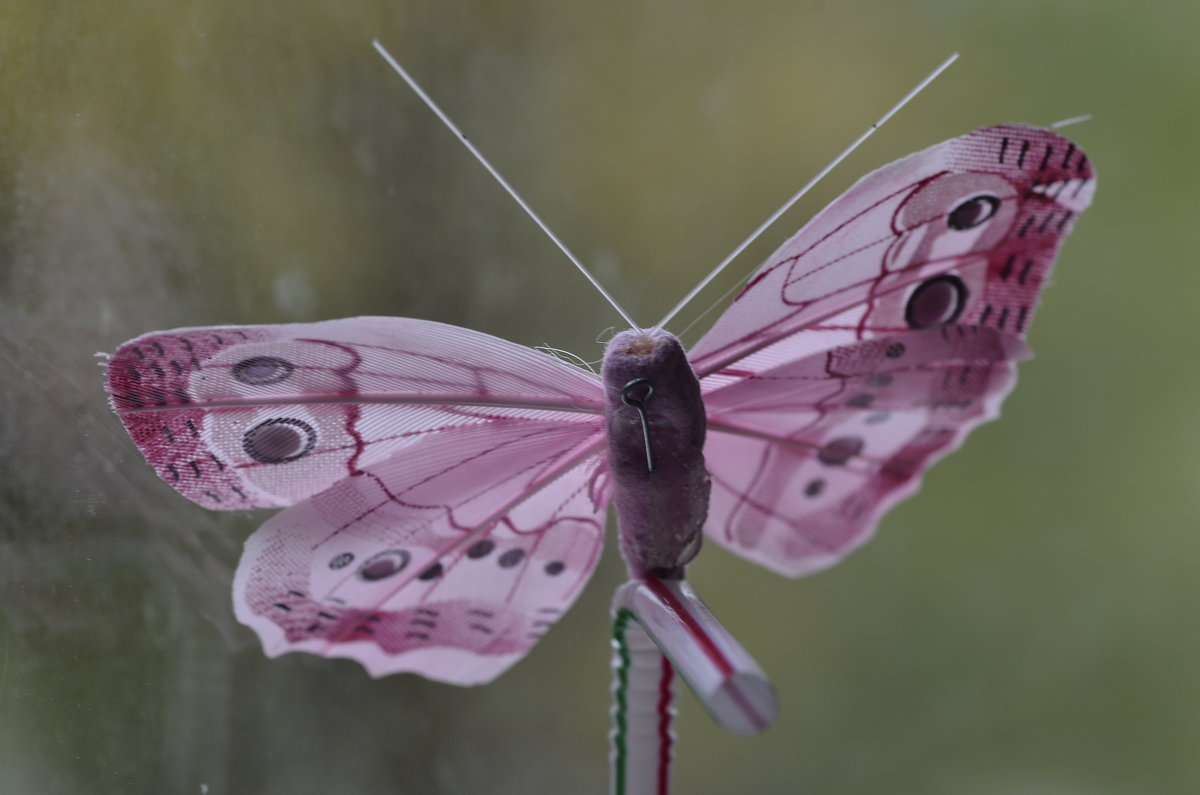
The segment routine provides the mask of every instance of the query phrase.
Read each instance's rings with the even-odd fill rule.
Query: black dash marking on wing
[[[1047,144],[1044,156],[1039,167],[1039,171],[1045,171],[1053,152],[1053,148],[1051,144]]]
[[[1016,331],[1023,334],[1029,309],[1029,306],[1021,306],[1019,312],[1018,319],[1016,325]]]
[[[1042,223],[1038,228],[1038,233],[1041,234],[1045,233],[1050,223],[1055,216],[1055,212],[1049,212],[1046,217]]]
[[[167,468],[172,476],[173,482],[178,482],[180,478],[178,471],[173,463],[168,463]]]
[[[290,612],[293,609],[289,605],[282,603],[274,603],[274,607]]]
[[[1025,158],[1029,149],[1030,145],[1028,141],[1023,141],[1017,164],[1019,168],[1023,168]]]
[[[198,479],[202,477],[202,472],[196,460],[189,461],[189,465],[194,473],[194,477]]]
[[[1009,138],[1006,136],[1002,138],[1002,140],[998,160],[999,164],[1004,164],[1005,154],[1009,144]]]
[[[1070,220],[1073,216],[1073,211],[1067,211],[1059,222],[1056,228],[1056,232],[1062,232],[1065,226]]]
[[[998,319],[997,328],[1000,330],[1004,330],[1007,320],[1009,312],[1009,307],[1004,307],[1001,311],[1001,313]]]
[[[193,438],[199,438],[200,435],[197,427],[192,419],[187,419],[186,424]]]
[[[1075,143],[1069,143],[1067,150],[1062,161],[1061,168],[1067,168],[1070,160],[1076,149]]]
[[[1000,279],[1003,281],[1007,281],[1011,274],[1012,268],[1015,262],[1017,256],[1014,252],[1007,259],[1000,273]]]
[[[247,499],[247,495],[236,485],[230,488],[240,496],[243,500]]]
[[[1029,216],[1018,232],[1018,237],[1023,238],[1026,234],[1033,223],[1035,222],[1036,218],[1033,216]]]
[[[1018,284],[1024,286],[1034,264],[1034,260],[1030,258],[1026,260],[1026,261],[1018,277]]]
[[[220,503],[221,501],[220,497],[212,491],[204,491],[205,495],[211,498],[214,502]]]
[[[162,431],[168,440],[169,444],[174,445],[176,441],[174,435],[166,424],[162,426]]]

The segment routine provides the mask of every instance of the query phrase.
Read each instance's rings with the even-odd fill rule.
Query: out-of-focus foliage
[[[230,581],[242,540],[264,516],[211,514],[179,498],[146,467],[105,404],[92,354],[152,328],[388,314],[432,318],[599,358],[598,334],[619,321],[369,48],[373,36],[384,40],[640,320],[650,324],[780,202],[950,50],[966,57],[745,255],[742,273],[865,170],[986,123],[1096,117],[1071,131],[1100,171],[1098,198],[1067,244],[1031,338],[1036,352],[1000,422],[980,430],[845,565],[810,580],[784,581],[711,547],[692,570],[698,589],[775,680],[785,712],[774,730],[750,740],[723,735],[686,695],[679,727],[678,791],[1014,795],[1200,792],[1200,639],[1195,620],[1200,564],[1200,370],[1195,365],[1200,238],[1196,209],[1200,6],[1059,0],[679,3],[415,2],[9,3],[0,30],[0,792],[29,793],[603,792],[606,776],[608,597],[623,573],[612,549],[579,606],[526,660],[492,686],[463,691],[404,676],[373,682],[354,664],[295,655],[270,662],[232,617]]]

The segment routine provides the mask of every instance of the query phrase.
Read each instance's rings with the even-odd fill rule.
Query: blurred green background
[[[491,686],[462,690],[402,675],[374,682],[355,664],[296,654],[270,662],[232,615],[229,584],[242,541],[267,514],[211,514],[177,496],[146,466],[106,406],[93,354],[153,328],[388,314],[436,319],[599,358],[598,334],[620,321],[369,47],[379,36],[637,317],[651,323],[774,208],[951,50],[965,58],[812,193],[731,270],[744,273],[862,172],[984,124],[1096,116],[1070,131],[1100,172],[1097,200],[1067,244],[1030,339],[1039,357],[1026,365],[1004,415],[931,473],[922,492],[885,519],[878,538],[839,567],[809,580],[785,581],[710,546],[691,572],[699,591],[773,678],[784,708],[779,724],[757,739],[724,735],[688,694],[682,698],[676,791],[1014,795],[1200,792],[1200,636],[1196,621],[1200,556],[1200,371],[1195,365],[1200,287],[1197,158],[1200,4],[1016,0],[564,3],[560,2],[77,2],[8,3],[0,13],[0,792],[11,793],[600,793],[607,787],[608,598],[624,574],[613,543],[580,603],[529,657]]]

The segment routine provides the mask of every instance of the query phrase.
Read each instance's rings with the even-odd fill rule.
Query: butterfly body
[[[639,579],[649,575],[670,579],[682,578],[684,566],[699,552],[711,487],[703,453],[706,430],[706,417],[699,382],[678,339],[666,331],[627,331],[617,334],[607,346],[602,368],[608,448],[607,464],[615,486],[614,499],[622,554],[632,577]]]
[[[134,441],[163,480],[192,501],[217,510],[284,506],[250,538],[233,582],[236,615],[258,633],[271,657],[294,650],[355,659],[374,675],[408,671],[459,685],[489,681],[523,656],[572,604],[599,560],[608,505],[616,503],[622,551],[633,575],[678,576],[699,547],[699,535],[771,570],[793,578],[831,566],[868,539],[885,511],[917,490],[922,474],[997,412],[1015,382],[1015,362],[1029,354],[1024,339],[1059,247],[1096,187],[1091,164],[1077,145],[1046,129],[1007,125],[985,128],[924,150],[867,175],[778,249],[688,353],[666,332],[623,331],[610,342],[601,376],[482,332],[424,320],[368,317],[289,325],[192,328],[146,334],[122,345],[107,364],[109,398]]]

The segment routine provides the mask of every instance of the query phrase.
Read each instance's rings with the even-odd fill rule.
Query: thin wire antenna
[[[457,137],[461,142],[554,243],[601,294],[633,330],[640,328],[614,298],[597,280],[583,264],[501,175],[467,137],[401,66],[377,39],[372,43],[376,50],[403,79],[418,96]]]
[[[753,276],[753,271],[746,273],[734,284],[684,327],[677,332],[673,332],[676,337],[683,339],[688,332],[702,320],[720,306],[733,294],[742,288],[749,279]]]
[[[1059,121],[1049,125],[1049,129],[1056,129],[1084,122],[1090,121],[1092,118],[1092,114],[1084,114]]]
[[[655,331],[660,330],[669,322],[742,252],[822,179],[856,149],[879,128],[942,73],[960,56],[955,52],[943,62],[838,155],[756,229],[723,260],[694,288],[654,327]]]

